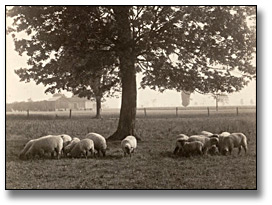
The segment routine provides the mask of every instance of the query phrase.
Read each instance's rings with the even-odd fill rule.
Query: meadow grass
[[[91,159],[81,159],[61,158],[60,160],[48,159],[19,160],[18,155],[28,140],[49,134],[58,134],[65,133],[82,139],[89,132],[98,132],[107,138],[116,130],[118,119],[107,117],[99,120],[83,117],[75,117],[71,119],[63,118],[30,118],[11,116],[6,116],[6,189],[256,189],[256,115],[252,113],[240,116],[226,115],[214,116],[210,117],[196,116],[189,118],[165,118],[161,116],[157,118],[138,118],[136,122],[137,133],[142,139],[139,143],[135,153],[131,158],[123,156],[119,140],[107,142],[109,149],[105,158]],[[218,133],[222,131],[237,132],[243,132],[248,138],[248,154],[237,155],[238,150],[235,150],[231,156],[211,156],[179,157],[172,154],[175,146],[176,134],[183,133],[190,135],[198,133],[203,130]]]

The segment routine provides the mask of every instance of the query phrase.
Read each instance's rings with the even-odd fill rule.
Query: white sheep
[[[198,154],[202,155],[203,153],[203,146],[204,146],[202,142],[198,141],[194,141],[190,142],[185,142],[183,146],[183,148],[185,156],[191,156],[193,154]]]
[[[185,142],[190,138],[186,135],[184,134],[180,134],[176,137],[178,137],[176,140],[176,145],[173,153],[176,154],[181,153],[183,150],[184,141]]]
[[[94,154],[94,144],[93,140],[92,140],[88,138],[84,139],[83,139],[76,143],[74,147],[73,148],[70,153],[71,157],[78,158],[76,157],[81,157],[82,155],[86,157],[84,158],[87,158],[89,154],[90,151],[92,157]]]
[[[22,159],[24,158],[26,153],[32,145],[37,139],[33,139],[29,141],[28,141],[21,152],[20,151],[19,158]]]
[[[68,141],[71,141],[72,140],[71,136],[70,136],[66,134],[60,134],[60,135],[62,138],[64,143]]]
[[[57,153],[57,157],[59,160],[63,146],[63,139],[59,136],[49,135],[37,139],[33,141],[32,140],[32,144],[26,152],[25,155],[25,157],[29,158],[30,157],[35,157],[35,155],[44,156],[46,152],[47,153],[50,153],[53,158],[55,152]]]
[[[125,157],[127,153],[131,158],[131,153],[133,153],[137,146],[137,141],[135,137],[133,136],[128,136],[121,141],[121,146],[124,153],[124,155]]]
[[[64,155],[66,155],[66,156],[70,153],[73,148],[80,140],[80,139],[75,137],[69,142],[70,143],[66,145],[63,149]]]
[[[201,135],[207,136],[208,137],[213,135],[213,133],[206,131],[201,131],[200,134]]]
[[[208,137],[201,135],[192,135],[194,136],[190,136],[188,140],[187,139],[188,142],[199,141],[203,143],[203,153],[206,154],[209,148],[213,145],[214,145],[218,146],[219,142],[219,139],[216,137]]]
[[[94,144],[94,147],[98,154],[99,156],[101,152],[104,157],[105,157],[106,153],[107,146],[106,141],[106,140],[102,135],[95,133],[88,133],[86,136],[86,138],[88,138],[92,140],[93,140]]]
[[[223,139],[226,137],[230,135],[230,133],[228,132],[221,132],[223,133],[219,134],[219,141],[218,148],[220,153],[223,151],[221,151],[223,144]]]
[[[247,147],[247,137],[242,133],[233,133],[228,136],[224,136],[226,137],[222,138],[222,142],[220,152],[223,154],[227,154],[229,152],[231,155],[233,148],[238,148],[238,154],[240,154],[242,148],[242,146],[246,154],[248,148]]]

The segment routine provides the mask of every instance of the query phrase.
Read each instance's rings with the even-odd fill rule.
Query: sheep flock
[[[42,158],[50,156],[53,158],[60,159],[61,157],[70,158],[96,158],[101,156],[106,157],[106,150],[108,150],[106,139],[101,135],[97,133],[89,133],[82,139],[75,137],[73,138],[66,134],[42,136],[42,137],[28,141],[20,153],[19,158],[23,160],[28,159],[32,159],[36,157]],[[218,154],[227,155],[231,155],[234,148],[238,148],[238,153],[239,155],[243,147],[245,154],[247,151],[247,137],[242,133],[235,133],[223,132],[220,134],[214,134],[207,131],[203,131],[196,135],[188,136],[184,134],[179,134],[175,142],[175,149],[172,155],[188,157],[196,155],[220,155]],[[120,151],[122,151],[125,158],[128,154],[131,157],[137,147],[137,138],[131,135],[124,138],[121,142],[120,147]]]

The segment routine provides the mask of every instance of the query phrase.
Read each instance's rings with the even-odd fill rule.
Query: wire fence
[[[170,117],[168,118],[177,117],[181,117],[179,118],[186,117],[203,116],[209,117],[221,115],[225,115],[238,116],[251,113],[256,113],[256,106],[231,106],[219,107],[217,111],[215,107],[209,106],[211,107],[190,107],[186,108],[182,107],[155,107],[137,108],[137,112],[136,117],[139,118],[151,118]],[[67,118],[69,119],[79,117],[95,117],[96,113],[95,110],[78,110],[66,109],[68,110],[46,111],[33,111],[29,110],[17,112],[6,112],[6,116],[19,116],[29,118],[39,117],[50,118]],[[103,109],[100,116],[107,118],[119,118],[120,109]]]

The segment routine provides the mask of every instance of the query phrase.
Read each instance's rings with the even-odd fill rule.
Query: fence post
[[[238,107],[236,107],[236,113],[237,117],[239,113],[238,111]]]
[[[27,118],[29,118],[29,109],[27,109]]]
[[[207,108],[208,116],[210,116],[210,111],[208,106]]]
[[[71,120],[72,113],[72,109],[70,109],[69,119],[70,118]]]
[[[176,107],[176,117],[178,117],[178,107]]]
[[[144,113],[146,118],[146,108],[144,108]]]

